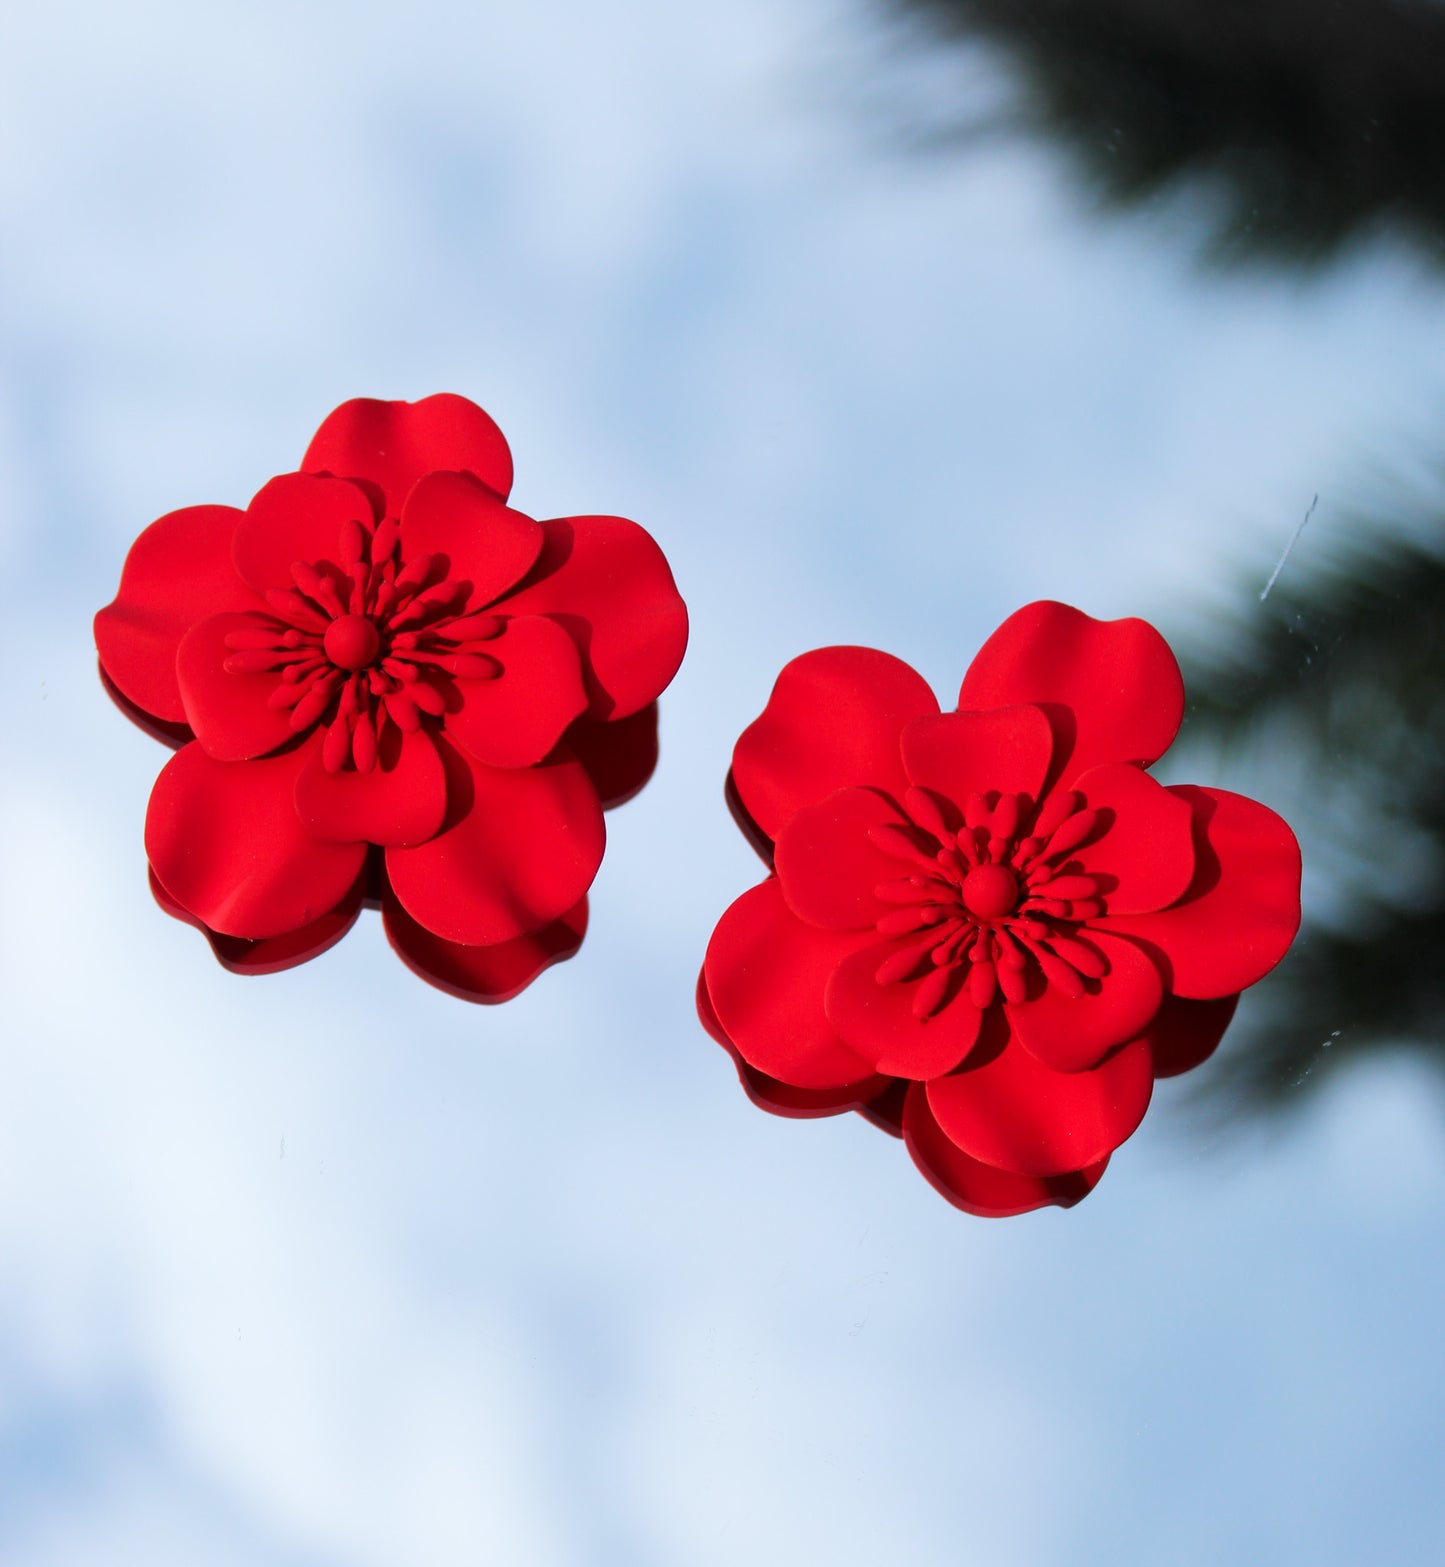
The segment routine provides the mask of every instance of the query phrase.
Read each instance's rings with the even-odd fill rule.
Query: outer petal
[[[331,948],[351,929],[363,905],[364,877],[359,877],[341,903],[312,923],[284,935],[254,941],[221,934],[208,927],[167,892],[152,868],[148,874],[152,895],[159,906],[171,916],[200,930],[206,937],[219,963],[230,972],[248,976],[278,973],[315,958]]]
[[[1183,714],[1183,684],[1176,660],[1162,636],[1144,621],[1130,618],[1102,623],[1064,604],[1043,601],[1019,609],[987,641],[964,676],[958,704],[961,709],[983,709],[1029,703],[1044,707],[1053,725],[1057,745],[1051,782],[1069,783],[1086,769],[1105,762],[1133,761],[1148,764],[1162,755],[1174,738]]]
[[[309,759],[296,778],[295,807],[304,827],[317,839],[329,842],[368,842],[379,845],[405,847],[424,843],[439,831],[446,814],[447,795],[445,771],[434,740],[425,729],[406,734],[390,722],[381,729],[376,766],[367,774],[348,768],[332,774],[325,769],[320,745],[309,748]]]
[[[803,1089],[835,1089],[856,1085],[873,1076],[871,1069],[837,1039],[824,1014],[823,989],[834,967],[857,943],[857,937],[816,930],[799,922],[787,908],[775,877],[741,895],[725,912],[711,938],[705,960],[706,985],[723,1030],[747,1062],[769,1076]]]
[[[176,657],[176,671],[188,720],[197,740],[209,755],[219,761],[242,761],[265,755],[296,738],[289,724],[290,713],[268,707],[268,699],[281,680],[280,672],[232,673],[224,667],[233,652],[224,639],[231,632],[255,628],[263,624],[260,615],[228,613],[206,617],[190,629],[181,641]]]
[[[462,702],[459,710],[445,717],[446,733],[478,760],[497,768],[525,768],[543,760],[587,706],[579,656],[572,638],[558,624],[543,616],[524,616],[509,620],[501,634],[485,643],[487,656],[502,664],[500,677],[489,680],[459,679],[456,688]]]
[[[94,635],[102,667],[124,697],[146,713],[169,723],[185,722],[185,711],[175,673],[176,654],[183,635],[200,619],[218,612],[260,607],[232,566],[231,539],[243,513],[228,506],[200,506],[169,513],[144,529],[127,554],[116,598],[95,616]]]
[[[458,998],[482,1003],[499,1003],[513,998],[549,967],[574,955],[583,941],[588,921],[588,905],[586,897],[558,920],[532,933],[490,946],[470,946],[443,940],[413,920],[388,886],[383,891],[382,910],[387,939],[406,965],[424,980]]]
[[[421,476],[436,470],[471,472],[504,500],[511,488],[512,458],[499,428],[484,411],[466,399],[452,394],[439,394],[411,403],[357,398],[341,405],[321,424],[300,465],[304,471],[364,479],[378,485],[386,498],[386,515],[399,516],[408,493]]]
[[[422,553],[446,557],[448,577],[471,582],[472,591],[468,604],[470,613],[480,609],[520,583],[537,561],[544,544],[544,530],[537,521],[506,506],[485,484],[467,473],[438,471],[420,477],[406,500],[401,519],[400,538],[407,559]]]
[[[369,528],[375,520],[371,500],[360,486],[339,478],[292,472],[272,479],[254,497],[234,532],[233,553],[236,571],[259,595],[270,589],[293,588],[292,563],[326,561],[340,568],[342,535],[348,523],[356,521]]]
[[[754,1104],[770,1113],[787,1118],[808,1119],[835,1115],[862,1108],[869,1094],[886,1090],[886,1079],[879,1078],[838,1088],[802,1089],[771,1077],[745,1062],[721,1026],[707,990],[705,972],[699,974],[696,999],[699,1019],[710,1036],[724,1048],[732,1059],[744,1091]]]
[[[1178,904],[1162,912],[1102,920],[1097,927],[1138,938],[1159,955],[1168,988],[1178,996],[1205,1000],[1235,993],[1258,981],[1284,956],[1299,926],[1301,865],[1298,845],[1288,825],[1270,809],[1246,797],[1220,790],[1177,785],[1169,791],[1189,803],[1193,811],[1196,870],[1189,890]]]
[[[1016,1041],[1055,1072],[1080,1072],[1096,1066],[1109,1050],[1141,1035],[1157,1013],[1164,995],[1163,981],[1154,962],[1136,944],[1089,928],[1079,933],[1087,944],[1103,954],[1110,968],[1101,979],[1084,979],[1084,994],[1073,1000],[1049,986],[1038,999],[1009,1004],[1006,1008]]]
[[[834,1031],[849,1049],[877,1073],[922,1081],[950,1072],[966,1058],[979,1036],[982,1014],[961,991],[961,981],[953,994],[933,1016],[921,1021],[912,1012],[916,984],[878,984],[875,975],[881,963],[900,949],[898,942],[872,943],[844,958],[835,968],[825,990],[825,1012]]]
[[[596,720],[627,717],[657,698],[670,682],[681,662],[688,638],[688,616],[664,554],[644,528],[622,517],[582,516],[544,521],[545,541],[541,557],[523,587],[498,607],[508,614],[547,614],[568,629],[581,652],[589,701],[588,716]]]
[[[902,756],[911,783],[936,792],[962,808],[972,793],[1017,793],[1038,801],[1053,753],[1054,741],[1048,717],[1036,706],[1016,706],[981,712],[967,711],[913,719],[902,731]]]
[[[1195,868],[1192,815],[1187,803],[1136,766],[1116,763],[1096,767],[1074,780],[1074,787],[1084,796],[1085,806],[1100,813],[1095,833],[1071,856],[1084,871],[1101,879],[1101,890],[1110,914],[1129,914],[1156,911],[1178,900],[1189,887]]]
[[[160,881],[175,900],[215,931],[254,940],[286,935],[312,923],[341,903],[356,880],[366,857],[363,844],[323,844],[306,834],[293,805],[296,777],[308,759],[308,747],[249,762],[217,762],[194,742],[178,752],[161,772],[150,797],[145,833],[146,853]]]
[[[848,786],[869,786],[901,798],[909,784],[901,758],[900,737],[909,720],[938,713],[938,703],[922,677],[899,659],[871,648],[831,647],[800,655],[781,670],[763,714],[742,734],[735,747],[731,775],[741,803],[763,834],[774,840],[794,812]]]
[[[604,810],[621,805],[641,791],[653,774],[659,757],[658,708],[655,702],[625,719],[602,723],[580,718],[567,731],[567,742],[591,777]]]
[[[1212,1000],[1188,1000],[1171,996],[1166,998],[1146,1033],[1152,1048],[1155,1079],[1179,1075],[1200,1065],[1214,1053],[1235,1013],[1239,997],[1235,995]]]
[[[606,837],[601,810],[587,773],[563,745],[541,766],[516,770],[491,769],[439,736],[437,743],[446,770],[448,805],[442,832],[417,848],[388,848],[385,863],[395,894],[411,916],[437,937],[466,945],[490,946],[533,933],[563,917],[581,901],[600,866]]]
[[[985,1037],[961,1071],[928,1083],[929,1106],[948,1139],[976,1160],[1022,1175],[1060,1176],[1102,1161],[1135,1131],[1148,1106],[1154,1080],[1149,1044],[1141,1038],[1122,1047],[1091,1071],[1072,1073],[1053,1072],[1007,1035],[1007,1023],[997,1008],[986,1017]]]
[[[1049,1177],[1022,1175],[985,1165],[962,1151],[944,1133],[930,1107],[927,1086],[917,1082],[909,1087],[903,1118],[903,1139],[918,1168],[941,1195],[964,1211],[979,1217],[1011,1217],[1045,1206],[1072,1207],[1094,1188],[1107,1166],[1107,1157],[1079,1172]]]
[[[725,780],[724,793],[725,802],[736,825],[748,843],[758,855],[770,873],[774,870],[775,846],[771,837],[761,829],[744,804],[731,768]]]
[[[881,853],[871,842],[868,831],[876,825],[897,824],[905,820],[888,799],[870,788],[841,789],[822,801],[798,810],[783,828],[776,847],[776,868],[783,894],[791,910],[803,921],[824,929],[863,930],[872,927],[889,906],[880,901],[873,890],[879,883],[897,880],[902,869],[898,861]]]

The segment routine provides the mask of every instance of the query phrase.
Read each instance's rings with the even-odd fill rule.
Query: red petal
[[[653,774],[659,757],[658,708],[655,702],[625,719],[601,723],[581,718],[568,729],[567,741],[591,777],[604,810],[623,804],[641,791]]]
[[[379,485],[385,497],[385,515],[399,517],[406,497],[419,477],[437,470],[470,472],[505,500],[512,483],[512,457],[499,428],[485,412],[464,398],[451,394],[438,394],[413,403],[357,398],[338,407],[323,423],[308,448],[301,465],[303,471],[363,479]]]
[[[257,592],[293,588],[292,563],[327,561],[339,567],[342,562],[341,538],[347,522],[361,522],[369,529],[375,519],[371,501],[360,487],[341,479],[293,472],[270,480],[254,497],[234,532],[233,555],[236,570]]]
[[[1088,1072],[1062,1073],[1047,1068],[1009,1035],[1004,1015],[995,1007],[986,1017],[984,1037],[961,1071],[928,1083],[929,1106],[947,1137],[970,1156],[992,1166],[1025,1175],[1056,1176],[1079,1170],[1104,1159],[1134,1132],[1147,1109],[1153,1086],[1151,1053],[1147,1040],[1133,1040]]]
[[[1200,1065],[1214,1053],[1235,1013],[1239,997],[1233,995],[1211,1000],[1189,1000],[1168,995],[1147,1031],[1153,1054],[1155,1079],[1180,1075]]]
[[[509,614],[547,614],[568,629],[582,654],[584,679],[589,697],[588,716],[594,719],[622,718],[641,709],[660,695],[679,667],[688,640],[688,618],[664,554],[649,534],[634,522],[612,516],[581,516],[543,521],[546,538],[541,557],[521,590],[498,607]]]
[[[1014,793],[1038,801],[1049,766],[1055,740],[1047,717],[1038,707],[1018,706],[983,712],[968,711],[913,719],[902,732],[902,756],[911,783],[932,790],[961,807],[972,793]]]
[[[723,1029],[749,1064],[785,1083],[805,1089],[833,1089],[856,1085],[874,1074],[837,1039],[824,1014],[823,995],[827,979],[842,957],[857,945],[857,937],[816,930],[799,922],[784,901],[775,877],[741,895],[725,912],[710,940],[705,962],[706,984]]]
[[[581,945],[588,923],[588,905],[586,897],[559,919],[537,931],[490,946],[470,946],[441,939],[412,919],[389,887],[383,889],[382,911],[386,934],[394,950],[416,975],[459,999],[484,1003],[499,1003],[513,998],[549,967],[574,955]]]
[[[309,747],[309,760],[296,778],[295,807],[304,826],[315,838],[329,842],[367,842],[379,845],[404,847],[422,844],[439,832],[447,810],[446,775],[433,738],[425,729],[405,734],[394,724],[386,723],[380,733],[376,765],[365,774],[348,767],[332,774],[325,769],[321,745]]]
[[[1161,756],[1176,735],[1183,711],[1183,684],[1176,660],[1161,634],[1141,619],[1100,622],[1066,605],[1046,601],[1032,604],[1015,613],[989,638],[966,673],[959,696],[959,709],[984,709],[1028,703],[1045,707],[1054,729],[1056,748],[1051,782],[1069,783],[1085,770],[1105,762],[1131,761],[1147,764]]]
[[[900,660],[868,647],[832,647],[803,654],[782,668],[763,714],[740,736],[733,754],[732,777],[741,802],[762,833],[775,840],[786,821],[801,807],[820,801],[842,787],[869,786],[901,798],[909,783],[901,758],[900,739],[905,724],[923,715],[937,715],[938,703],[921,676]]]
[[[727,1051],[733,1062],[744,1091],[753,1103],[770,1113],[787,1118],[806,1119],[825,1117],[863,1108],[867,1095],[882,1091],[887,1080],[878,1078],[837,1088],[811,1089],[798,1088],[771,1077],[746,1062],[723,1030],[709,996],[704,972],[699,975],[696,997],[699,1018],[708,1034]]]
[[[1193,878],[1195,862],[1191,811],[1187,803],[1136,766],[1116,763],[1096,767],[1074,781],[1074,787],[1083,794],[1085,806],[1101,814],[1090,839],[1070,856],[1086,873],[1100,878],[1100,888],[1109,914],[1130,914],[1160,910],[1183,896]]]
[[[98,671],[103,689],[117,708],[134,724],[149,736],[174,750],[194,739],[194,733],[185,722],[171,722],[157,718],[126,698],[106,672],[103,665],[98,664]]]
[[[243,514],[231,507],[200,506],[169,513],[150,525],[136,540],[127,555],[116,599],[95,616],[94,633],[101,664],[122,695],[146,713],[171,724],[186,721],[176,674],[176,655],[182,637],[198,620],[217,612],[259,607],[232,567],[231,538]]]
[[[1050,1177],[1027,1176],[996,1168],[969,1157],[946,1136],[930,1108],[928,1088],[919,1082],[909,1088],[904,1111],[903,1132],[905,1143],[918,1168],[941,1195],[964,1211],[978,1217],[1011,1217],[1045,1206],[1071,1207],[1088,1194],[1099,1181],[1108,1162],[1106,1157],[1084,1170]]]
[[[463,472],[432,472],[420,478],[407,498],[401,520],[400,539],[405,560],[423,553],[445,557],[445,576],[471,583],[468,611],[475,612],[521,582],[537,561],[544,544],[544,528],[535,520],[506,506],[484,483]]]
[[[873,943],[841,959],[830,976],[825,993],[825,1011],[833,1030],[848,1048],[873,1070],[881,1074],[919,1080],[940,1076],[956,1068],[966,1057],[980,1034],[981,1013],[961,991],[962,975],[955,980],[954,994],[932,1016],[920,1021],[912,1011],[918,983],[879,984],[875,976],[881,963],[900,949],[898,942]]]
[[[438,938],[467,945],[490,946],[538,931],[567,914],[582,899],[600,867],[605,840],[601,809],[587,772],[563,745],[544,765],[516,770],[492,769],[439,737],[437,743],[447,775],[447,814],[441,833],[419,847],[387,849],[386,868],[396,894],[411,916]]]
[[[218,961],[227,971],[247,976],[277,973],[304,963],[330,949],[352,928],[362,907],[365,879],[361,876],[338,906],[310,924],[283,935],[254,941],[221,934],[208,927],[167,892],[152,867],[148,873],[152,895],[159,906],[173,917],[196,928],[206,936]]]
[[[145,830],[146,855],[170,895],[215,931],[254,940],[294,933],[339,905],[362,870],[364,846],[320,843],[305,832],[293,804],[296,776],[308,760],[309,746],[250,762],[216,762],[195,742],[176,753],[159,776],[150,797]]]
[[[459,679],[456,688],[462,703],[460,710],[449,714],[445,721],[446,733],[479,760],[498,768],[520,768],[536,764],[550,752],[587,705],[578,653],[572,638],[556,622],[541,616],[524,616],[508,620],[502,634],[486,643],[486,655],[502,664],[501,676],[489,680]]]
[[[877,898],[873,889],[881,882],[897,880],[902,871],[898,861],[882,854],[870,841],[869,831],[874,825],[897,824],[904,819],[887,798],[868,788],[841,789],[817,804],[804,807],[791,817],[781,833],[776,847],[776,867],[783,893],[792,911],[803,921],[826,929],[857,930],[871,928],[888,907]]]
[[[1083,979],[1084,994],[1073,1000],[1051,986],[1036,1000],[1008,1004],[1007,1009],[1015,1039],[1046,1066],[1057,1072],[1076,1073],[1095,1066],[1109,1050],[1142,1034],[1159,1009],[1165,990],[1156,964],[1137,945],[1088,927],[1078,935],[1107,959],[1109,970],[1101,979]]]
[[[1102,920],[1098,927],[1137,937],[1158,953],[1169,990],[1182,997],[1209,999],[1235,993],[1258,981],[1283,958],[1299,926],[1301,865],[1298,845],[1288,825],[1270,809],[1248,798],[1222,790],[1177,785],[1168,791],[1189,803],[1193,811],[1196,871],[1188,892],[1178,904],[1162,912]]]
[[[208,617],[192,627],[181,642],[176,659],[177,674],[187,717],[197,740],[209,755],[219,761],[242,761],[264,755],[297,738],[289,725],[290,712],[268,707],[268,699],[281,681],[281,672],[233,673],[223,667],[234,651],[224,641],[229,632],[255,629],[263,623],[257,614],[224,613]]]

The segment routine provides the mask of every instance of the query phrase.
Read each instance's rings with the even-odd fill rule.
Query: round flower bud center
[[[380,648],[380,636],[371,619],[361,615],[346,615],[332,621],[325,631],[323,645],[326,656],[336,667],[355,672],[372,664]]]
[[[1014,873],[1006,866],[999,864],[982,864],[969,871],[962,883],[962,895],[965,909],[976,918],[985,920],[999,918],[1013,911],[1018,897],[1018,885]]]

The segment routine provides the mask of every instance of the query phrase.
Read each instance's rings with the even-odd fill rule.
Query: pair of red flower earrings
[[[1299,924],[1300,858],[1291,829],[1263,805],[1224,790],[1162,786],[1145,771],[1172,743],[1183,713],[1183,682],[1168,644],[1142,620],[1100,622],[1058,603],[1036,603],[1011,616],[974,658],[950,713],[909,665],[871,648],[827,648],[793,659],[735,750],[727,799],[770,874],[723,913],[706,951],[696,1005],[756,1104],[787,1117],[858,1113],[902,1139],[928,1180],[961,1209],[995,1217],[1079,1201],[1143,1117],[1156,1079],[1198,1066],[1218,1044],[1239,996],[1282,958]],[[457,996],[502,1002],[580,946],[605,839],[603,812],[641,790],[657,762],[657,700],[683,659],[688,619],[662,551],[636,523],[603,515],[536,521],[507,505],[512,459],[498,426],[470,401],[446,394],[412,404],[353,400],[326,419],[296,472],[270,480],[244,510],[206,505],[164,515],[140,535],[94,631],[106,687],[131,718],[178,749],[155,783],[144,830],[153,893],[165,910],[200,927],[228,969],[264,974],[305,962],[338,941],[366,902],[379,906],[390,943],[414,972]]]

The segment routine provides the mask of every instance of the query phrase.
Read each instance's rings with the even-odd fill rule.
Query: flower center
[[[323,650],[333,664],[347,671],[358,671],[373,663],[381,645],[380,635],[372,621],[364,615],[348,614],[331,622],[324,633]]]
[[[1018,895],[1017,878],[1009,868],[1003,865],[990,863],[974,867],[963,879],[961,890],[964,909],[979,920],[994,920],[1013,911]]]
[[[879,986],[906,984],[913,987],[912,1012],[924,1022],[961,994],[979,1010],[989,1007],[1000,990],[1006,1002],[1023,1002],[1052,989],[1075,999],[1085,994],[1085,980],[1101,978],[1108,970],[1103,953],[1080,937],[1079,927],[1104,912],[1099,882],[1069,857],[1095,832],[1097,817],[1072,790],[1055,792],[1037,812],[1026,796],[974,794],[962,812],[923,789],[911,787],[903,798],[905,822],[875,826],[868,833],[873,844],[908,873],[874,888],[880,900],[893,906],[876,924],[880,936],[899,942],[875,972]]]
[[[468,584],[448,577],[437,558],[423,553],[404,559],[397,521],[389,518],[372,527],[356,519],[342,525],[335,559],[291,564],[292,587],[272,588],[264,595],[270,612],[254,615],[252,625],[226,634],[226,671],[241,674],[274,673],[278,679],[267,704],[289,713],[288,726],[298,735],[324,724],[323,764],[333,773],[349,767],[366,774],[376,766],[381,734],[388,723],[407,733],[445,715],[457,681],[496,679],[503,667],[484,647],[503,632],[505,621],[495,614],[467,612]]]

